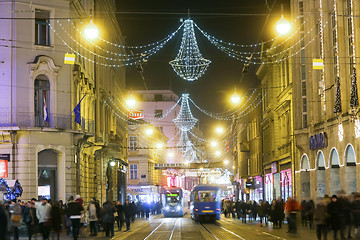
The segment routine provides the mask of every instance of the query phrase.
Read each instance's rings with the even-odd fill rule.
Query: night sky
[[[128,45],[141,45],[160,40],[172,32],[181,24],[180,19],[187,19],[187,13],[189,8],[191,19],[205,31],[222,40],[239,44],[249,44],[256,43],[258,39],[265,41],[275,37],[274,23],[281,17],[281,4],[283,4],[285,16],[289,14],[289,1],[283,0],[240,0],[204,1],[200,0],[184,1],[175,1],[123,0],[117,1],[118,9],[118,18],[121,29]],[[199,80],[192,82],[185,81],[178,77],[171,67],[168,62],[176,57],[181,42],[182,30],[177,35],[144,65],[144,75],[148,89],[170,89],[179,95],[185,92],[189,93],[191,98],[199,105],[209,111],[216,112],[221,112],[228,109],[228,97],[235,89],[239,93],[245,93],[255,87],[259,82],[255,74],[257,65],[251,67],[247,73],[242,73],[243,63],[232,58],[220,51],[205,38],[199,31],[195,29],[196,38],[203,57],[212,61],[207,71]],[[134,90],[139,89],[145,89],[145,84],[135,67],[128,67],[127,72],[127,87]],[[207,133],[209,124],[214,125],[214,121],[192,107],[193,115],[200,120],[200,127]],[[273,8],[265,25],[267,15],[272,6]],[[159,11],[163,14],[153,14]]]

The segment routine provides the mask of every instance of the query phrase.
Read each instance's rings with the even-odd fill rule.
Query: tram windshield
[[[195,202],[212,202],[219,201],[219,194],[217,194],[217,191],[199,191],[198,194],[195,194]]]
[[[174,193],[168,192],[166,195],[166,202],[169,203],[177,203],[181,200],[180,199],[179,193]]]

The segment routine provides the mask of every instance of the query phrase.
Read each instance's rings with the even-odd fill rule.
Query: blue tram
[[[221,202],[220,198],[221,192],[221,188],[215,185],[198,185],[193,188],[190,197],[190,209],[191,217],[197,221],[201,221],[207,219],[213,221],[220,220],[221,208]]]
[[[169,188],[164,188],[163,199],[164,206],[163,211],[164,216],[167,217],[175,216],[178,217],[180,216],[183,217],[187,210],[187,204],[185,196],[186,195],[185,191],[181,188],[175,187],[167,187]]]

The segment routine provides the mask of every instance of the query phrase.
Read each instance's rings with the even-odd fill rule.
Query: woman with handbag
[[[21,207],[19,203],[17,203],[16,199],[13,199],[10,207],[11,217],[11,223],[13,228],[13,232],[14,240],[18,240],[19,238],[19,231],[18,227],[20,227],[22,223],[22,211]]]

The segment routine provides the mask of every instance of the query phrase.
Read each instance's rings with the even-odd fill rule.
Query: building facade
[[[360,71],[358,62],[360,42],[360,19],[356,16],[360,9],[360,1],[350,0],[332,0],[328,1],[320,0],[313,1],[303,0],[291,1],[293,19],[298,19],[297,25],[300,29],[293,42],[294,47],[292,51],[297,54],[291,58],[293,62],[293,81],[295,157],[295,192],[298,199],[315,199],[325,195],[337,194],[339,190],[345,190],[348,194],[359,190],[359,171],[357,155],[359,151],[359,140],[358,87],[354,73]],[[312,59],[323,59],[323,69],[314,69]]]
[[[75,29],[84,27],[80,21],[88,22],[90,14],[94,13],[94,20],[105,29],[112,29],[112,32],[103,32],[103,37],[112,41],[121,41],[121,32],[116,23],[115,15],[110,14],[105,18],[97,18],[97,13],[107,11],[115,7],[115,1],[65,1],[61,0],[51,1],[38,1],[23,1],[1,2],[0,14],[5,20],[0,20],[2,45],[0,49],[2,60],[0,64],[1,81],[3,85],[0,89],[1,109],[0,131],[4,137],[0,145],[0,153],[11,158],[7,163],[7,179],[19,180],[23,188],[23,199],[37,198],[43,196],[58,200],[65,200],[71,195],[80,194],[87,202],[93,195],[101,201],[125,198],[126,184],[125,169],[127,158],[127,135],[125,122],[119,121],[111,110],[106,107],[103,102],[109,95],[122,92],[125,85],[125,69],[103,69],[106,67],[96,64],[95,46],[84,47],[88,41]],[[77,53],[74,64],[70,65],[64,64],[64,54],[69,53]],[[115,161],[118,168],[109,168],[109,161]],[[76,119],[73,111],[77,105],[79,113]]]

